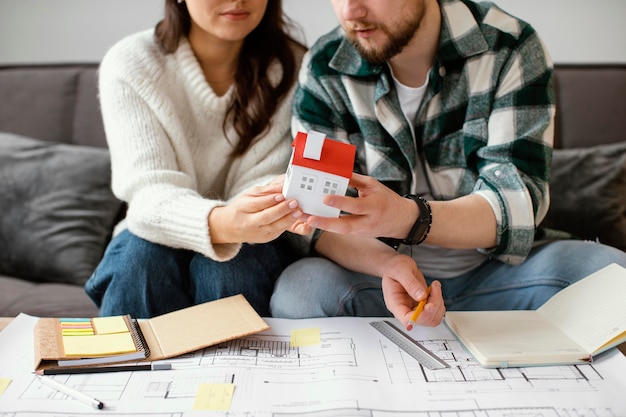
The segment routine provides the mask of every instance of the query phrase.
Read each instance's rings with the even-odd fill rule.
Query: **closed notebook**
[[[219,343],[256,333],[268,329],[268,325],[256,312],[241,294],[189,307],[146,320],[135,320],[128,316],[120,316],[84,319],[40,318],[35,327],[35,370],[114,364],[129,362],[162,360],[198,350]]]
[[[626,341],[626,269],[616,264],[612,264],[561,290],[537,310],[495,311],[447,311],[444,322],[479,363],[486,367],[510,367],[590,363],[595,355]]]

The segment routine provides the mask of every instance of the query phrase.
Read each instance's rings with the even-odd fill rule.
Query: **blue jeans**
[[[100,309],[100,316],[130,314],[137,318],[148,318],[190,306],[242,293],[261,316],[269,316],[269,303],[275,280],[290,261],[278,242],[251,245],[245,244],[235,258],[225,262],[219,262],[192,251],[167,247],[144,240],[125,230],[113,238],[109,244],[102,260],[85,285],[86,292]]]
[[[474,270],[454,278],[440,280],[447,310],[501,310],[536,309],[560,290],[611,263],[617,263],[626,268],[626,253],[612,247],[587,241],[565,240],[548,243],[533,249],[528,258],[521,265],[509,265],[496,260],[489,260]],[[270,304],[273,317],[296,318],[339,316],[391,316],[384,303],[380,278],[349,271],[326,259],[310,257],[299,260],[285,269],[277,281]],[[433,281],[433,277],[425,277],[428,284]]]

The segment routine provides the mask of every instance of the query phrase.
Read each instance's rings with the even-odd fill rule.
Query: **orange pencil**
[[[413,326],[414,326],[426,303],[429,296],[430,290],[430,286],[428,286],[426,292],[426,297],[422,300],[419,302],[410,319],[407,325],[407,329],[408,331],[412,330]]]

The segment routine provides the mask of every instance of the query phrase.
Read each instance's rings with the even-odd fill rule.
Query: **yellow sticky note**
[[[62,336],[65,356],[104,356],[114,354],[118,354],[134,352],[137,350],[130,333],[113,333],[111,334],[78,336]]]
[[[109,317],[97,317],[93,318],[93,324],[97,334],[102,334],[119,333],[128,332],[129,330],[125,320],[123,316],[111,316]]]
[[[219,411],[229,411],[231,406],[232,399],[234,391],[234,384],[212,384],[207,383],[203,384],[199,384],[199,386],[193,409],[194,410]]]
[[[321,332],[320,328],[308,328],[304,329],[291,330],[290,345],[292,347],[297,347],[317,345],[321,345]]]
[[[2,395],[8,387],[12,380],[8,378],[0,378],[0,395]]]

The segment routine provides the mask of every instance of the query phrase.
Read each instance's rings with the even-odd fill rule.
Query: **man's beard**
[[[420,26],[424,15],[424,7],[423,2],[417,2],[415,8],[408,18],[398,23],[396,29],[392,30],[385,25],[366,22],[360,22],[358,26],[375,28],[381,31],[387,36],[387,40],[382,46],[372,45],[366,40],[358,38],[351,29],[346,31],[348,39],[354,46],[362,57],[368,61],[375,64],[383,64],[402,51],[413,38]]]

